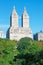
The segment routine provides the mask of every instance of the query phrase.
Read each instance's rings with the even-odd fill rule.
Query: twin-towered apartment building
[[[32,33],[32,31],[29,24],[30,20],[29,22],[29,16],[26,10],[26,8],[24,8],[24,11],[22,15],[21,16],[21,27],[18,26],[18,23],[19,19],[18,21],[19,17],[18,13],[17,13],[15,8],[13,8],[10,18],[10,25],[9,29],[8,29],[6,34],[6,38],[9,38],[11,40],[17,40],[17,41],[21,39],[22,38],[26,37],[33,38]],[[38,32],[37,36],[35,35],[34,34],[34,39],[37,40],[43,40],[43,33],[40,34]],[[0,29],[0,39],[2,36],[2,31]],[[38,33],[39,34],[39,38],[38,35]]]
[[[17,40],[17,41],[22,38],[24,37],[28,37],[32,38],[32,33],[31,29],[29,25],[29,16],[26,10],[26,8],[24,8],[24,11],[22,15],[21,16],[21,27],[18,26],[18,22],[19,16],[18,18],[19,15],[17,13],[15,8],[14,8],[11,14],[10,19],[10,26],[7,32],[7,38],[9,38],[11,40]]]

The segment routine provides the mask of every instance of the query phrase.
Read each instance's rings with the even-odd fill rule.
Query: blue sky
[[[43,0],[0,0],[0,29],[2,29],[4,34],[4,36],[3,34],[4,38],[7,30],[10,25],[10,16],[13,8],[15,5],[18,15],[21,16],[22,16],[22,15],[24,8],[25,7],[26,7],[28,14],[30,18],[30,26],[32,30],[33,33],[39,32],[41,29],[43,32]],[[6,25],[7,25],[7,26],[6,27]]]

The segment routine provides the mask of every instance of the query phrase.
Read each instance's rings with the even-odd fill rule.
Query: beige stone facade
[[[13,40],[18,40],[24,37],[28,37],[32,38],[32,33],[31,29],[27,28],[22,28],[24,27],[19,28],[15,28],[11,27],[10,30],[10,39]]]

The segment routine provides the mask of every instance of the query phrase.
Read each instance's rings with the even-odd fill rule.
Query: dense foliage
[[[18,41],[19,42],[12,40],[14,41],[12,41],[8,39],[0,39],[0,65],[43,65],[43,41],[35,41],[29,38],[23,38]]]

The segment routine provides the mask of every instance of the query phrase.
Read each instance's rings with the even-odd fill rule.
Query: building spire
[[[16,14],[17,15],[16,9],[14,5],[12,12],[12,14]]]
[[[15,5],[13,8],[14,11],[16,11]]]
[[[26,7],[24,7],[24,12],[26,12]]]
[[[24,11],[26,11],[26,7],[24,7]]]
[[[12,8],[15,9],[15,6]]]

